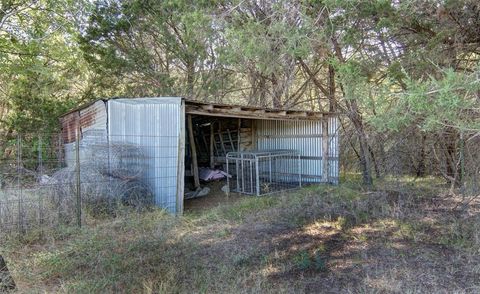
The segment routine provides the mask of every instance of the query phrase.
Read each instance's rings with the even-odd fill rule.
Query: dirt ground
[[[226,180],[219,180],[206,183],[202,183],[202,186],[210,187],[210,192],[207,196],[191,199],[187,199],[184,203],[184,207],[185,213],[200,213],[208,209],[220,206],[232,204],[246,197],[253,197],[251,196],[247,196],[236,193],[231,193],[228,195],[221,190],[222,187],[227,184]]]

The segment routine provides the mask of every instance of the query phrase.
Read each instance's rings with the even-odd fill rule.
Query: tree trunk
[[[446,177],[453,187],[460,187],[462,182],[461,175],[461,168],[459,160],[461,158],[458,154],[457,142],[459,142],[459,135],[457,131],[452,128],[448,128],[444,133],[444,137],[442,147],[444,153],[446,169]]]
[[[186,95],[191,98],[194,98],[194,83],[195,69],[194,62],[192,61],[187,63],[187,91]]]
[[[282,88],[277,77],[274,73],[271,74],[272,92],[272,98],[273,108],[281,108],[282,106]]]
[[[376,179],[381,178],[381,174],[376,158],[374,153],[373,150],[369,144],[368,146],[369,153],[370,155],[372,160],[375,173]]]
[[[366,134],[364,128],[362,118],[358,110],[358,106],[356,100],[352,100],[346,104],[349,109],[347,113],[349,118],[352,122],[356,131],[357,137],[359,141],[360,145],[359,153],[360,157],[360,167],[361,165],[363,184],[368,186],[372,186],[373,182],[371,171],[371,164],[369,154],[369,148]]]
[[[331,112],[335,112],[337,108],[336,106],[335,89],[336,91],[335,80],[335,72],[334,67],[330,64],[329,64],[328,68],[329,86],[329,90],[328,88],[329,93],[328,97],[329,103],[329,111]]]
[[[360,161],[362,172],[362,179],[364,184],[368,186],[372,186],[373,182],[371,172],[371,165],[368,152],[368,145],[365,132],[364,133],[363,127],[361,130],[357,130],[357,134],[359,139],[360,145]]]
[[[424,177],[426,173],[426,164],[425,166],[426,158],[425,160],[426,154],[426,134],[423,134],[422,137],[421,143],[421,147],[420,151],[418,164],[416,172],[416,176],[419,177]]]
[[[1,255],[0,256],[0,292],[5,293],[3,292],[8,292],[13,290],[16,289],[16,285],[8,269],[5,261]]]

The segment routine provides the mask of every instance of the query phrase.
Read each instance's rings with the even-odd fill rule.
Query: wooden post
[[[213,121],[210,125],[210,162],[210,168],[213,169],[215,168],[214,148],[215,141],[214,136],[214,132]]]
[[[328,117],[324,117],[322,121],[322,182],[327,183],[329,182],[329,144],[328,123]]]
[[[460,162],[460,169],[459,178],[458,182],[462,190],[462,192],[464,192],[465,184],[464,186],[465,174],[465,151],[464,153],[465,145],[464,134],[463,129],[460,133],[460,148],[459,152]]]
[[[224,154],[225,157],[226,155],[226,149],[224,144],[222,130],[222,125],[220,120],[218,123],[219,127],[219,131],[218,129],[220,143]]]
[[[188,125],[189,140],[192,158],[193,171],[194,181],[194,185],[196,189],[200,188],[198,165],[196,149],[194,136],[193,131],[192,115],[189,114],[187,119]]]
[[[185,102],[183,101],[181,102],[180,121],[180,131],[178,141],[178,147],[177,170],[177,184],[176,211],[176,215],[182,215],[183,213],[184,199],[185,181],[185,137],[186,133],[185,128]]]
[[[256,127],[257,121],[258,120],[252,120],[251,130],[252,136],[252,148],[250,149],[256,150],[257,148],[257,138],[256,133],[257,125]]]
[[[237,136],[237,146],[236,150],[237,152],[241,151],[241,146],[240,148],[241,144],[241,118],[238,119]]]
[[[5,293],[16,289],[16,285],[8,269],[5,261],[1,255],[0,256],[0,291],[1,293]]]
[[[20,234],[25,234],[24,219],[23,193],[22,186],[23,175],[22,154],[22,138],[20,134],[18,134],[17,137],[17,187],[19,195],[18,198],[18,229]]]
[[[226,130],[227,132],[230,143],[231,147],[232,147],[232,151],[236,151],[235,148],[235,146],[233,142],[231,134],[229,129]]]

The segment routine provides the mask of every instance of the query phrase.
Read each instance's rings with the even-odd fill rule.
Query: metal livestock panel
[[[108,101],[108,136],[111,141],[131,143],[141,147],[146,157],[144,179],[154,191],[156,205],[164,208],[171,212],[181,212],[182,203],[177,198],[177,194],[182,193],[183,176],[179,169],[183,170],[183,166],[179,166],[179,158],[183,156],[184,147],[180,146],[184,125],[184,110],[181,98],[170,97],[168,98],[153,98],[117,99]],[[181,175],[181,185],[177,182]]]
[[[302,182],[322,182],[323,175],[322,174],[322,122],[309,120],[288,121],[274,120],[258,120],[256,123],[256,133],[257,147],[259,150],[282,149],[286,149],[299,150],[301,160]],[[332,183],[338,183],[338,141],[336,129],[336,118],[331,118],[329,122],[329,158],[329,178]]]

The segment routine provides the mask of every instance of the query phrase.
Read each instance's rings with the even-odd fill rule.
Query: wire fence
[[[369,133],[367,155],[371,174],[374,179],[381,179],[386,177],[401,182],[407,177],[414,180],[419,180],[425,177],[436,177],[450,193],[466,197],[480,197],[480,133],[473,131],[464,131],[449,129],[427,132],[421,131],[415,127],[395,132],[377,133],[373,131]],[[342,131],[341,160],[341,172],[344,178],[351,174],[358,174],[362,172],[362,168],[360,164],[360,149],[358,139],[354,129],[350,126],[346,126]]]
[[[176,166],[169,166],[177,163],[177,153],[169,151],[178,149],[170,138],[154,136],[116,136],[87,132],[68,142],[61,134],[22,135],[3,143],[4,148],[0,163],[0,235],[15,233],[23,234],[34,228],[45,228],[63,225],[80,226],[90,218],[107,217],[114,217],[120,214],[135,213],[151,208],[155,204],[168,208],[175,207]]]
[[[0,234],[25,233],[34,228],[44,228],[62,225],[80,226],[91,218],[116,216],[120,214],[142,211],[156,205],[175,213],[179,204],[176,195],[178,187],[178,177],[183,175],[180,171],[185,166],[179,166],[178,156],[180,148],[178,136],[122,135],[116,136],[98,132],[84,132],[79,137],[60,134],[27,134],[11,138],[0,143]],[[454,193],[463,195],[468,199],[480,198],[480,134],[475,132],[456,132],[424,133],[416,131],[406,130],[398,133],[372,133],[369,137],[369,161],[372,175],[376,179],[388,177],[400,182],[406,177],[417,179],[427,176],[443,179],[444,186]],[[341,161],[341,172],[344,176],[349,173],[360,174],[362,170],[358,156],[359,150],[355,135],[348,127],[342,132]],[[270,163],[277,162],[269,159],[259,162],[258,176],[251,169],[252,175],[259,179],[252,194],[266,194],[276,188],[274,178],[290,184],[297,180],[293,177],[273,177],[270,184]],[[288,164],[271,165],[278,169],[279,174],[298,174],[293,156]],[[237,165],[231,165],[233,176],[238,174],[234,170]],[[249,172],[244,180],[248,181],[251,177]]]

